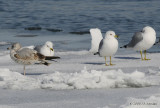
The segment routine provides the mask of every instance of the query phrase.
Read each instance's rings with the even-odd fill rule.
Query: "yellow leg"
[[[112,64],[111,61],[111,55],[110,58],[110,65],[114,65],[116,64]]]
[[[144,60],[149,60],[151,59],[147,59],[146,56],[146,49],[144,52],[145,58],[144,56]]]
[[[106,62],[106,55],[105,57],[105,65],[108,66],[109,66]]]
[[[25,74],[25,64],[24,66],[24,76]]]
[[[141,56],[141,60],[144,60],[142,55],[142,51],[140,51]]]

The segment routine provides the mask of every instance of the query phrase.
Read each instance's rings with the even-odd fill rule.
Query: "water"
[[[159,37],[160,23],[160,17],[159,13],[160,9],[160,1],[158,0],[98,0],[0,0],[0,41],[15,42],[19,42],[23,44],[23,45],[27,45],[40,44],[48,40],[53,41],[57,50],[80,50],[84,49],[86,50],[90,48],[90,34],[77,35],[79,34],[72,34],[69,32],[88,32],[90,28],[100,28],[104,34],[108,30],[114,30],[120,37],[119,42],[120,46],[126,44],[130,40],[133,35],[133,33],[139,30],[148,25],[153,27],[157,33],[157,37]],[[24,29],[29,27],[41,27],[41,30],[29,31]],[[18,35],[36,35],[36,37],[15,37]],[[63,30],[60,32],[51,32],[46,29],[56,29]],[[150,51],[158,50],[158,46],[154,46]],[[5,49],[5,46],[1,46],[0,49]]]

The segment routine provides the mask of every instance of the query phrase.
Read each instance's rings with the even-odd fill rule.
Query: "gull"
[[[105,58],[105,65],[107,66],[111,65],[115,65],[113,64],[112,64],[111,60],[111,56],[112,56],[117,52],[118,48],[118,42],[116,38],[118,38],[118,37],[115,33],[114,31],[107,31],[104,39],[102,39],[99,45],[98,52],[93,55],[100,54],[98,55]],[[110,57],[110,64],[108,65],[106,62],[106,57]]]
[[[137,51],[140,51],[141,56],[141,60],[149,60],[151,59],[147,59],[146,56],[146,50],[150,49],[154,44],[156,40],[156,34],[155,30],[151,27],[149,26],[145,26],[147,27],[144,27],[142,31],[138,32],[137,32],[133,35],[132,39],[128,44],[123,46],[124,47],[119,47],[122,48],[132,48]],[[143,59],[142,51],[144,51],[144,57]]]
[[[35,46],[34,50],[35,50],[39,53],[45,56],[54,56],[54,54],[53,43],[51,41],[47,41],[44,45],[41,45]]]
[[[19,64],[23,64],[24,66],[24,76],[25,74],[25,65],[30,65],[38,62],[40,63],[49,66],[47,65],[51,64],[46,61],[45,60],[45,56],[32,49],[26,48],[22,48],[20,44],[18,43],[14,43],[11,47],[7,48],[10,50],[10,56],[12,60]]]

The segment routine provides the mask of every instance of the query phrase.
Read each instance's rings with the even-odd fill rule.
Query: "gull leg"
[[[140,51],[141,56],[141,60],[144,60],[142,55],[142,51]]]
[[[146,56],[146,50],[144,50],[144,56],[145,54],[144,60],[149,60],[151,59],[147,59]]]
[[[105,65],[108,66],[109,66],[106,62],[106,55],[105,57]]]
[[[24,66],[24,76],[25,74],[25,64]]]
[[[114,65],[116,64],[112,64],[111,61],[111,55],[110,58],[110,65]]]

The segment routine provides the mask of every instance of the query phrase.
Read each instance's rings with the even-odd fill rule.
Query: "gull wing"
[[[94,53],[98,52],[100,41],[103,39],[102,34],[100,29],[96,28],[92,28],[91,30],[90,28],[91,40],[91,47],[90,52]]]
[[[133,47],[138,43],[143,40],[143,37],[142,32],[136,32],[133,36],[131,41],[127,44],[127,47],[132,48]]]

